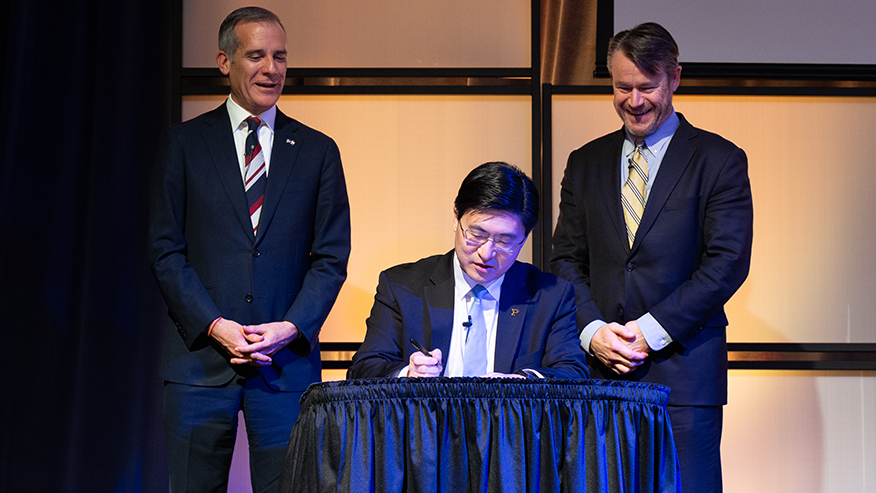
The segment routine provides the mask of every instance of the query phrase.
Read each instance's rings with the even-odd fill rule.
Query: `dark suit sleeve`
[[[327,143],[321,163],[317,163],[321,168],[321,173],[314,220],[314,238],[310,249],[309,266],[300,290],[294,301],[283,318],[294,324],[313,347],[316,343],[319,331],[328,315],[346,278],[348,260],[350,252],[350,211],[348,198],[339,150],[334,141],[330,139],[325,139]]]
[[[533,369],[548,377],[577,379],[589,377],[589,371],[584,353],[580,346],[575,320],[576,310],[574,291],[571,284],[563,283],[565,287],[549,327],[544,345],[544,352],[540,363],[541,367],[536,368],[528,367],[524,357],[514,361],[514,372],[526,368]]]
[[[664,299],[650,307],[649,311],[676,341],[684,344],[719,311],[742,284],[749,272],[753,233],[753,211],[746,153],[734,146],[730,152],[725,146],[706,149],[704,159],[709,160],[718,170],[715,180],[704,180],[703,187],[700,191],[700,200],[705,201],[701,218],[703,243],[698,266],[686,282],[682,283]]]
[[[365,338],[359,349],[353,357],[353,363],[347,374],[347,378],[370,378],[394,376],[407,364],[408,353],[403,345],[406,340],[404,327],[398,301],[393,291],[393,286],[385,272],[381,272],[373,306],[369,317],[366,322],[367,328]]]
[[[587,233],[586,214],[578,208],[582,206],[574,192],[580,188],[574,185],[582,182],[583,178],[574,174],[582,168],[572,165],[582,151],[578,150],[570,154],[561,186],[558,222],[552,240],[552,248],[551,269],[554,274],[573,283],[577,308],[576,323],[579,330],[585,328],[591,321],[604,319],[592,298],[590,288],[590,254]]]
[[[190,349],[195,340],[210,323],[221,315],[197,274],[187,259],[187,246],[184,231],[186,208],[186,186],[184,148],[177,128],[172,128],[163,135],[160,141],[155,165],[149,187],[149,208],[148,231],[150,262],[160,290],[168,306],[169,313],[185,343]]]

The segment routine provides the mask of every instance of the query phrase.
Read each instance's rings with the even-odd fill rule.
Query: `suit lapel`
[[[659,171],[652,186],[633,246],[635,250],[651,228],[664,207],[666,202],[692,160],[696,147],[691,141],[696,135],[695,129],[686,121],[682,115],[678,113],[679,119],[679,124],[660,165]]]
[[[519,262],[515,262],[506,274],[502,284],[501,298],[499,302],[494,361],[494,372],[508,373],[512,371],[512,364],[519,345],[530,300],[530,297],[526,289],[526,280],[524,274],[526,270]]]
[[[259,242],[268,229],[276,211],[283,193],[289,181],[302,145],[301,136],[295,134],[301,126],[298,122],[286,116],[278,109],[276,113],[274,137],[272,145],[271,160],[264,200],[260,217],[256,241]]]
[[[607,163],[598,167],[596,191],[602,195],[600,203],[605,207],[605,217],[615,218],[610,223],[614,226],[615,237],[624,250],[629,251],[629,245],[621,199],[621,181],[618,165],[621,156],[625,134],[623,128],[611,135],[609,145],[604,147],[606,154],[593,162],[600,163]],[[591,192],[594,187],[590,187]]]
[[[230,119],[226,108],[224,104],[210,113],[204,120],[206,124],[202,134],[205,141],[206,147],[209,151],[212,163],[227,195],[240,224],[248,236],[252,238],[252,224],[249,214],[239,162],[236,156],[236,149],[234,143]]]
[[[424,325],[424,342],[428,348],[440,348],[445,364],[449,353],[454,311],[454,282],[452,266],[453,252],[450,252],[441,258],[430,276],[431,285],[426,286],[425,290],[426,306]]]

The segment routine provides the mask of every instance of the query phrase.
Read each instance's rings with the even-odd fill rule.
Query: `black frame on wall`
[[[728,343],[729,368],[735,370],[770,370],[871,371],[876,370],[876,343],[791,343]],[[876,97],[876,88],[800,87],[770,87],[742,86],[716,87],[680,86],[676,94],[736,95],[743,96],[761,95],[778,96],[865,96]],[[543,120],[543,167],[550,170],[553,164],[552,135],[552,119],[553,95],[608,95],[612,93],[611,86],[555,86],[551,84],[543,84],[542,96]],[[551,223],[550,210],[547,218],[541,218]]]
[[[542,130],[541,105],[540,0],[530,0],[531,19],[530,30],[531,43],[530,66],[521,68],[288,68],[283,94],[332,95],[520,95],[531,97],[532,178],[539,190],[542,198],[541,208],[548,211],[548,220],[542,218],[541,225],[532,232],[533,263],[540,268],[546,267],[549,258],[551,183],[550,169],[542,166],[541,143]],[[173,122],[182,121],[182,98],[191,95],[223,95],[228,93],[228,81],[217,68],[186,68],[182,66],[182,24],[183,0],[175,0],[174,12],[172,104]],[[359,347],[359,342],[324,343],[320,344],[324,369],[349,369],[352,356]]]
[[[685,80],[700,79],[701,85],[681,85],[675,94],[761,96],[853,96],[876,97],[876,65],[695,63],[685,62],[684,67]],[[803,370],[876,371],[876,343],[797,343],[728,343],[730,369],[769,370]],[[543,168],[551,169],[552,163],[552,114],[552,95],[557,94],[611,94],[610,86],[554,86],[546,83],[543,87]],[[608,78],[607,60],[608,42],[614,34],[614,0],[597,0],[596,39],[596,62],[594,78]]]
[[[542,209],[550,208],[550,171],[541,166],[541,106],[540,0],[530,0],[530,67],[514,68],[288,68],[283,94],[334,95],[522,95],[531,97],[532,178],[542,197]],[[174,16],[173,91],[172,117],[174,122],[182,121],[182,96],[228,94],[228,81],[217,68],[182,68],[182,24],[183,0],[175,0]],[[532,234],[533,264],[544,269],[549,258],[550,221],[545,229],[543,220],[541,226],[534,229]]]
[[[335,95],[519,95],[531,97],[532,177],[542,197],[540,223],[532,232],[533,264],[544,270],[549,264],[552,221],[552,143],[551,112],[553,94],[611,94],[610,86],[554,86],[541,83],[540,0],[531,0],[531,66],[520,68],[289,68],[283,94]],[[876,81],[876,66],[740,66],[733,64],[695,64],[685,63],[685,77],[731,77],[731,84],[724,86],[681,86],[677,94],[752,95],[876,96],[876,87],[845,87],[833,85],[831,81]],[[779,370],[876,370],[876,344],[730,343],[729,365],[731,369]],[[183,96],[228,94],[228,80],[215,68],[186,68],[182,66],[182,22],[183,0],[174,0],[172,114],[174,123],[181,121]],[[604,62],[608,39],[613,35],[613,0],[597,0],[596,76],[609,76]],[[347,369],[360,342],[342,342],[338,343],[321,343],[323,369]],[[805,86],[763,83],[764,79],[798,79],[829,81]]]

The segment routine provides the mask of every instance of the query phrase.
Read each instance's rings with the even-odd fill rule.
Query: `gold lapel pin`
[[[511,316],[516,316],[519,312],[519,310],[515,308],[512,308],[511,311]]]

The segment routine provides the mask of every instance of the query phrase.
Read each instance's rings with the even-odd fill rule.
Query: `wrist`
[[[287,325],[287,327],[292,333],[293,334],[291,338],[290,342],[295,340],[301,336],[300,332],[297,327],[294,323],[288,321],[284,321]]]
[[[222,320],[224,319],[221,316],[216,319],[210,324],[207,332],[207,336],[210,337],[215,326]]]

